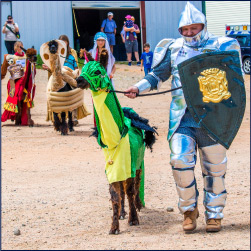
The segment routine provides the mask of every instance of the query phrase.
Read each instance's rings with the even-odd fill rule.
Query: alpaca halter
[[[109,77],[105,69],[100,63],[101,62],[92,61],[90,61],[83,67],[81,75],[90,85],[90,89],[94,91],[104,90],[109,89],[109,90],[112,89],[112,85]],[[96,71],[100,71],[100,74],[96,75],[95,73]]]
[[[80,75],[82,76],[90,83],[91,87],[91,89],[97,91],[101,90],[101,88],[99,87],[96,88],[92,86],[93,82],[95,82],[95,79],[99,79],[96,82],[97,85],[100,85],[100,83],[102,79],[102,78],[106,77],[105,75],[101,75],[101,74],[94,76],[90,76],[88,73],[84,72]],[[87,78],[84,77],[85,75]]]

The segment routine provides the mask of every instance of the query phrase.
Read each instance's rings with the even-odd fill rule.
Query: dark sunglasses
[[[13,18],[8,18],[8,20],[11,20]]]

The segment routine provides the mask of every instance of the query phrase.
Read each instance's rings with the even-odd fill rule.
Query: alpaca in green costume
[[[141,118],[130,108],[122,108],[115,93],[108,91],[113,90],[112,84],[106,72],[105,68],[107,64],[108,54],[107,49],[102,49],[100,56],[100,62],[96,62],[87,51],[82,51],[81,55],[85,54],[86,59],[88,62],[83,68],[80,76],[77,80],[79,89],[90,88],[93,99],[94,111],[97,127],[97,139],[99,144],[102,148],[105,156],[106,163],[105,170],[110,186],[110,191],[113,209],[113,219],[110,234],[119,234],[119,216],[123,219],[125,215],[124,206],[124,191],[126,191],[129,203],[129,214],[128,223],[131,225],[138,225],[139,221],[136,209],[140,210],[144,204],[144,158],[145,146],[151,148],[155,140],[155,129],[148,125],[148,120]]]

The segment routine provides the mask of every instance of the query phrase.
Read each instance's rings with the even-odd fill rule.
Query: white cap
[[[107,16],[113,16],[113,13],[112,12],[108,12]]]

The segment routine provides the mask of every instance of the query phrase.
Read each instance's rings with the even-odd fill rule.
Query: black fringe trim
[[[93,131],[91,135],[88,137],[94,136],[97,140],[98,138],[98,132],[97,127],[93,127],[92,129]]]
[[[144,141],[146,145],[146,147],[150,149],[152,153],[152,147],[156,140],[156,138],[155,134],[159,135],[158,134],[156,130],[158,128],[156,127],[151,127],[148,122],[150,121],[146,119],[142,117],[141,117],[130,108],[124,107],[123,110],[125,117],[130,118],[131,120],[132,125],[137,128],[145,131],[145,136]]]

